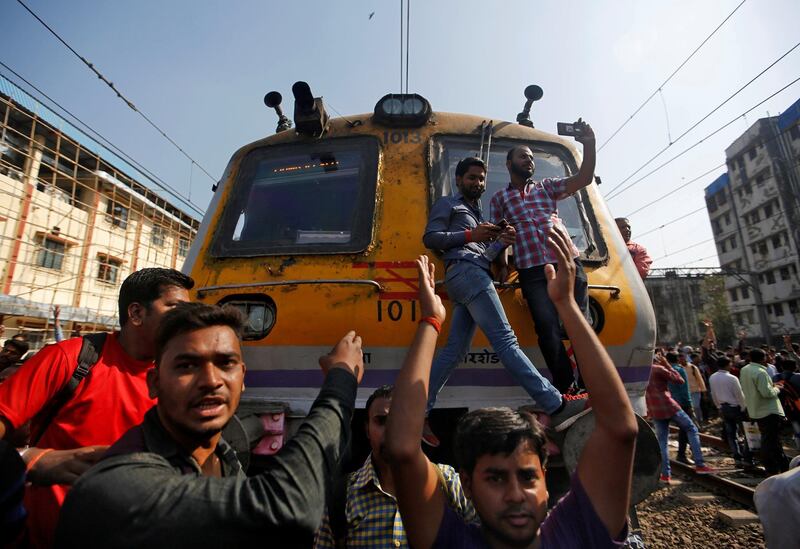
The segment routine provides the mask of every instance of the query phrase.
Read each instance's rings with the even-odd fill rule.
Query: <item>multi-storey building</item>
[[[52,337],[52,307],[61,306],[61,323],[67,337],[74,332],[110,329],[117,324],[117,300],[119,286],[126,276],[137,269],[153,266],[180,267],[198,227],[198,221],[130,176],[134,169],[47,109],[9,82],[0,77],[0,316],[7,337],[25,331],[35,349]]]
[[[665,346],[676,345],[679,341],[686,345],[694,346],[705,337],[705,329],[700,321],[705,304],[704,281],[709,274],[708,269],[652,269],[644,282],[657,317],[657,344]]]
[[[780,116],[760,119],[726,149],[728,171],[705,189],[707,207],[718,252],[720,265],[726,275],[727,296],[735,325],[746,330],[751,337],[771,340],[781,335],[800,333],[800,279],[798,275],[798,251],[800,244],[800,99]]]

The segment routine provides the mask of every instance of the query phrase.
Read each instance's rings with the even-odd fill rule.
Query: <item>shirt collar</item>
[[[352,485],[354,489],[362,489],[367,485],[371,483],[377,488],[380,489],[380,482],[372,462],[372,456],[371,452],[362,466],[362,467],[355,472]]]
[[[165,458],[172,464],[177,466],[185,473],[188,469],[202,474],[200,466],[195,459],[179,446],[169,434],[161,422],[157,412],[157,406],[153,406],[146,414],[142,427],[146,446],[149,451]],[[222,438],[219,438],[215,452],[220,460],[223,476],[235,476],[242,472],[242,467],[233,448]]]

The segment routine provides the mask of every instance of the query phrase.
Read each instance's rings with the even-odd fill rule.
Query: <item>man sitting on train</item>
[[[590,184],[593,180],[595,164],[595,137],[590,125],[579,120],[574,126],[581,128],[581,134],[574,139],[584,145],[584,158],[578,173],[567,178],[547,178],[537,183],[532,179],[535,169],[534,156],[529,146],[517,146],[508,151],[506,164],[510,177],[509,186],[496,192],[490,203],[490,220],[496,224],[505,219],[515,227],[514,259],[522,292],[528,304],[538,338],[539,346],[557,389],[563,393],[574,387],[575,381],[571,362],[561,339],[561,329],[556,308],[547,295],[546,265],[555,265],[556,257],[546,242],[552,226],[564,227],[557,213],[558,201],[564,199]],[[588,316],[588,283],[576,247],[570,243],[570,256],[574,260],[576,271],[574,295],[580,310]],[[505,252],[498,259],[502,266],[499,270],[501,282],[505,280],[508,270]]]
[[[477,326],[484,332],[502,363],[542,410],[551,415],[553,423],[564,429],[587,409],[586,400],[566,401],[554,386],[542,376],[521,349],[506,316],[493,283],[490,269],[491,261],[515,240],[515,228],[509,225],[503,227],[484,221],[480,198],[486,188],[486,165],[481,158],[471,157],[460,160],[455,170],[458,193],[440,198],[432,207],[423,239],[424,244],[430,249],[441,251],[445,266],[445,283],[453,308],[451,327],[447,343],[436,359],[432,367],[427,411],[433,410],[439,392],[446,382],[451,372],[464,358],[469,349]],[[426,422],[423,440],[433,446],[437,446],[439,442]]]
[[[568,494],[547,514],[548,493],[545,478],[547,453],[543,428],[532,416],[503,408],[473,410],[462,417],[456,432],[455,449],[462,485],[481,519],[481,525],[467,525],[447,506],[437,470],[420,449],[419,437],[423,427],[430,369],[437,338],[437,327],[445,319],[446,310],[434,292],[434,270],[423,255],[418,261],[420,273],[420,306],[424,317],[396,381],[393,404],[387,420],[387,451],[396,487],[398,504],[411,547],[531,547],[540,542],[540,547],[614,547],[626,539],[637,422],[622,382],[610,358],[575,303],[573,294],[575,270],[567,232],[555,226],[548,237],[558,261],[558,270],[549,265],[545,271],[549,296],[557,307],[576,353],[585,365],[584,378],[592,396],[596,425],[583,449]]]
[[[246,477],[232,447],[221,438],[221,432],[236,410],[244,384],[245,367],[239,342],[244,321],[236,309],[186,302],[167,314],[161,323],[156,342],[156,367],[148,372],[148,387],[159,403],[148,411],[143,422],[129,431],[109,449],[102,461],[82,476],[70,492],[61,513],[57,536],[59,546],[106,547],[188,547],[262,545],[271,539],[283,546],[310,546],[323,513],[326,485],[348,439],[357,386],[364,372],[361,338],[351,331],[319,362],[326,376],[318,397],[302,425],[280,452],[271,459],[268,470],[254,477]]]

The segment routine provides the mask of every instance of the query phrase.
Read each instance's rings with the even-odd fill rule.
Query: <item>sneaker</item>
[[[660,477],[660,481],[666,483],[666,484],[670,484],[671,482],[671,477],[668,475],[661,474]]]
[[[588,393],[582,393],[580,394],[566,394],[562,395],[563,405],[562,409],[550,416],[551,422],[550,428],[557,433],[565,430],[577,421],[581,417],[587,414],[591,411],[591,406]]]
[[[433,432],[431,428],[429,423],[428,418],[425,418],[424,427],[423,425],[422,441],[429,446],[434,448],[439,447],[441,443],[437,436]]]
[[[708,466],[704,465],[700,465],[702,466],[696,466],[695,468],[695,472],[702,475],[709,474],[713,474],[717,472],[717,470]]]

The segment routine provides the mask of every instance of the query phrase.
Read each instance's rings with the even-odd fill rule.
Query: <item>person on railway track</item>
[[[711,468],[705,465],[699,438],[697,426],[673,397],[669,389],[669,383],[680,385],[685,383],[684,379],[673,366],[670,359],[676,359],[675,353],[669,352],[666,356],[656,355],[651,371],[645,395],[648,414],[655,424],[657,437],[662,456],[662,466],[661,481],[667,483],[671,482],[671,470],[668,451],[669,423],[674,421],[681,430],[685,432],[693,455],[696,472],[700,474],[708,474],[715,471]]]
[[[503,365],[542,410],[551,416],[554,423],[567,425],[588,410],[587,399],[572,400],[569,396],[562,396],[556,386],[543,377],[522,350],[506,315],[493,283],[490,267],[494,258],[514,242],[516,233],[512,224],[504,227],[484,221],[480,198],[485,190],[486,165],[480,158],[470,157],[460,161],[455,170],[458,193],[440,198],[432,207],[423,238],[426,248],[442,252],[442,258],[445,263],[445,283],[449,297],[453,304],[452,318],[447,342],[434,361],[431,374],[427,411],[433,410],[439,392],[445,384],[452,370],[464,359],[478,326],[484,332]],[[426,420],[423,440],[431,446],[438,446],[439,442]],[[557,323],[557,316],[552,320]]]
[[[765,352],[761,349],[755,348],[750,351],[750,363],[741,369],[740,376],[740,381],[746,404],[748,414],[751,419],[757,422],[761,435],[761,448],[762,460],[766,470],[770,474],[776,474],[786,470],[789,462],[784,452],[780,437],[780,431],[785,419],[785,414],[779,399],[780,391],[774,384],[767,370],[765,361],[766,357]]]
[[[690,391],[690,386],[689,375],[687,371],[687,363],[685,359],[681,354],[674,352],[669,352],[664,356],[674,370],[678,372],[682,379],[682,383],[670,382],[668,385],[669,390],[676,402],[680,405],[682,409],[695,425],[698,426]],[[686,464],[690,463],[689,462],[686,455],[686,451],[688,442],[688,435],[686,430],[681,429],[678,434],[678,447],[676,460]]]
[[[361,339],[353,330],[344,336],[329,354],[319,359],[325,378],[315,402],[295,434],[269,462],[265,471],[253,477],[246,477],[234,450],[220,434],[236,410],[244,387],[245,366],[239,341],[245,320],[237,309],[186,302],[164,316],[156,340],[156,366],[147,373],[148,388],[158,403],[148,411],[143,422],[126,433],[108,451],[102,461],[80,478],[66,498],[57,530],[57,542],[64,547],[225,547],[269,545],[271,540],[279,547],[309,547],[322,517],[327,486],[348,439],[357,388],[364,371]]]
[[[752,465],[753,459],[749,449],[746,444],[740,444],[738,434],[743,429],[742,421],[746,414],[746,405],[739,379],[730,373],[731,362],[730,358],[724,356],[717,359],[717,371],[709,378],[709,385],[712,399],[715,405],[719,409],[722,420],[723,437],[727,442],[732,452],[737,466]]]
[[[613,363],[573,299],[575,267],[571,257],[569,236],[563,228],[552,228],[549,239],[557,257],[558,269],[550,266],[545,270],[549,297],[558,309],[577,356],[585,363],[584,379],[592,397],[596,425],[583,449],[568,494],[547,514],[545,429],[530,415],[505,408],[476,409],[464,415],[456,430],[455,451],[462,483],[481,520],[480,526],[466,524],[447,506],[437,470],[420,449],[419,438],[423,427],[429,375],[437,337],[436,325],[443,321],[447,312],[434,291],[434,271],[424,255],[418,259],[420,278],[420,303],[424,318],[433,317],[437,322],[420,324],[395,384],[394,398],[387,422],[386,440],[390,466],[396,482],[398,503],[411,547],[529,547],[538,542],[543,549],[555,547],[613,547],[626,539],[637,422],[622,382]]]
[[[577,387],[571,361],[562,340],[562,331],[557,310],[548,296],[545,272],[547,265],[556,266],[556,257],[548,244],[548,236],[552,227],[565,227],[558,215],[558,202],[585,188],[593,182],[596,157],[594,132],[589,124],[579,119],[575,126],[581,128],[581,134],[574,139],[583,145],[584,157],[578,172],[567,178],[546,178],[538,182],[532,179],[536,168],[533,153],[528,146],[518,146],[509,150],[506,164],[510,179],[509,185],[495,193],[490,202],[490,220],[495,224],[505,219],[516,228],[514,247],[514,261],[519,277],[520,286],[532,317],[540,348],[556,388],[563,393]],[[588,280],[579,257],[579,252],[570,239],[570,255],[576,270],[574,297],[581,311],[588,318]],[[507,271],[506,250],[498,256],[501,266],[499,279],[502,283]]]

